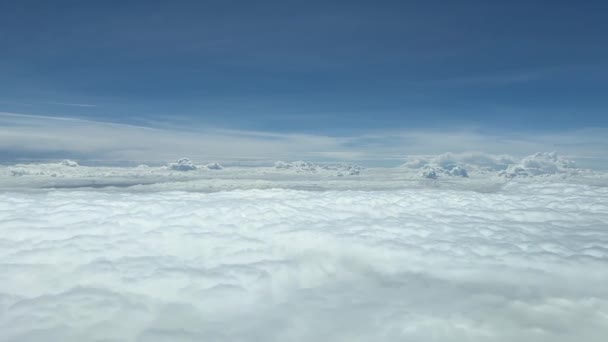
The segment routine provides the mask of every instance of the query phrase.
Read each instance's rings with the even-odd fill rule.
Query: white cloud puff
[[[294,170],[298,172],[311,172],[313,173],[318,171],[319,166],[311,162],[305,161],[297,161],[291,162],[277,161],[274,165],[276,169],[285,169]]]
[[[608,187],[523,178],[510,181],[501,190],[490,193],[436,188],[418,188],[382,191],[353,191],[239,190],[213,193],[164,191],[159,192],[47,190],[1,191],[0,201],[0,339],[10,341],[72,341],[95,340],[146,341],[348,341],[604,341],[608,331]]]
[[[75,161],[67,159],[65,159],[60,162],[60,165],[70,167],[77,167],[80,165]]]
[[[179,171],[188,171],[195,170],[198,168],[197,167],[190,159],[186,158],[180,158],[174,163],[170,163],[168,166],[169,169]]]
[[[206,168],[210,170],[222,170],[223,168],[223,166],[218,163],[214,162],[206,165]]]
[[[548,153],[538,153],[526,157],[521,161],[520,166],[526,172],[533,175],[552,174],[563,172],[568,172],[576,166],[575,162],[560,157],[554,152]]]
[[[274,165],[275,169],[280,170],[290,170],[299,173],[317,173],[319,172],[333,175],[341,177],[344,176],[352,176],[359,175],[363,168],[357,165],[347,164],[342,163],[334,164],[317,165],[317,164],[307,161],[299,161],[291,162],[277,161]]]
[[[556,152],[542,152],[527,156],[519,160],[514,157],[506,155],[494,155],[478,152],[457,154],[453,153],[447,153],[436,156],[424,157],[409,157],[402,167],[408,169],[421,169],[421,176],[425,178],[434,179],[444,176],[451,176],[468,177],[470,172],[474,172],[478,174],[495,174],[511,178],[519,176],[534,176],[575,173],[578,172],[575,162],[558,156]]]

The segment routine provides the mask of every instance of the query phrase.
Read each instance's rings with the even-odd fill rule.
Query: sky
[[[98,126],[110,123],[181,132],[207,137],[210,132],[246,132],[237,136],[262,134],[265,139],[306,136],[340,140],[335,147],[311,146],[306,152],[359,153],[362,146],[372,155],[367,135],[398,153],[393,136],[425,133],[458,135],[468,131],[485,137],[486,142],[561,135],[580,148],[576,153],[586,155],[590,142],[600,140],[608,126],[606,85],[608,80],[607,3],[603,1],[457,1],[197,1],[24,1],[0,1],[0,113],[0,138],[4,143],[1,155],[74,154],[74,150],[50,138],[53,149],[21,150],[17,146],[43,144],[42,134],[57,125],[54,134],[64,134],[54,118],[82,120]],[[449,141],[442,148],[468,149],[476,147]],[[560,150],[558,138],[545,147]],[[37,136],[21,134],[35,126]],[[37,124],[23,128],[22,123],[35,119]],[[594,144],[595,154],[606,146],[604,139],[601,146]],[[420,152],[431,151],[422,143]]]

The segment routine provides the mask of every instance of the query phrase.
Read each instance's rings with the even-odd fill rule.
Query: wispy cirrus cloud
[[[20,101],[4,100],[0,99],[0,104],[5,104],[21,106],[30,106],[49,105],[58,106],[81,107],[89,107],[87,108],[97,107],[97,104],[74,103],[68,102],[59,102],[37,101]]]
[[[46,155],[105,161],[153,161],[162,162],[185,156],[200,160],[230,161],[235,160],[290,160],[299,159],[322,160],[401,160],[405,155],[426,154],[436,154],[447,152],[481,151],[491,153],[523,155],[539,151],[556,151],[561,154],[589,158],[605,157],[605,152],[608,148],[608,132],[603,129],[590,129],[562,132],[540,132],[493,134],[481,132],[475,128],[443,130],[439,129],[417,129],[393,131],[371,131],[366,134],[334,136],[296,133],[283,133],[204,127],[197,129],[164,129],[67,117],[52,117],[0,112],[0,152],[23,158]]]
[[[91,104],[75,103],[57,102],[45,102],[52,105],[68,106],[77,107],[97,107],[97,105]]]

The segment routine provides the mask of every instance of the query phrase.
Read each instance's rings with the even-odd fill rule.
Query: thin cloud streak
[[[97,107],[97,105],[89,104],[73,103],[55,102],[46,102],[44,103],[55,105],[67,106],[82,107]]]
[[[473,151],[520,156],[540,151],[555,151],[563,155],[603,158],[608,147],[608,132],[603,129],[590,129],[565,132],[531,133],[512,135],[483,134],[473,129],[464,129],[447,131],[435,130],[386,131],[354,136],[328,136],[292,133],[273,133],[256,131],[221,129],[206,127],[195,132],[175,129],[163,129],[66,117],[50,117],[24,114],[0,112],[0,152],[25,158],[33,156],[50,155],[111,162],[116,161],[145,161],[166,162],[184,156],[199,160],[229,161],[234,160],[292,160],[301,159],[346,161],[369,160],[402,160],[399,156]]]
[[[28,101],[24,102],[18,101],[10,101],[0,100],[0,103],[5,104],[23,106],[29,106],[50,105],[63,106],[78,107],[82,107],[93,108],[98,106],[94,104],[77,103],[61,102],[34,101]]]

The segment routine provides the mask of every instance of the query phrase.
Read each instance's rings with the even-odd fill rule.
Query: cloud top
[[[196,170],[197,166],[188,158],[179,158],[175,163],[171,163],[168,165],[168,169],[178,171],[187,171]]]
[[[129,341],[208,340],[318,341],[323,340],[510,341],[604,341],[608,328],[605,314],[608,310],[608,232],[608,187],[539,180],[539,182],[512,181],[496,194],[436,188],[375,191],[302,191],[279,189],[215,192],[40,191],[0,192],[0,328],[6,340],[39,341],[125,340]]]

